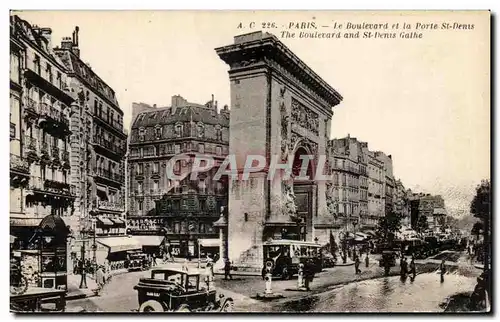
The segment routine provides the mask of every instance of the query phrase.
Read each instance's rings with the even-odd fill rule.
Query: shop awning
[[[104,225],[109,226],[113,226],[114,224],[111,220],[105,217],[99,216],[98,218],[99,222],[100,222]]]
[[[105,246],[109,248],[109,252],[117,252],[130,250],[141,249],[142,247],[138,240],[132,237],[128,237],[124,236],[125,237],[114,237],[102,238],[95,240],[100,244]]]
[[[145,246],[160,246],[163,242],[165,238],[164,236],[134,236],[133,238],[137,240],[140,245]]]
[[[220,240],[218,239],[198,239],[198,242],[200,246],[205,247],[220,247]]]
[[[375,231],[371,230],[368,230],[364,231],[364,233],[370,236],[375,237],[376,235]]]
[[[126,223],[120,218],[118,217],[112,217],[109,219],[112,219],[110,220],[116,224],[120,224],[122,225]]]

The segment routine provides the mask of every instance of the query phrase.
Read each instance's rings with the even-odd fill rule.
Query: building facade
[[[334,139],[329,141],[329,163],[332,170],[333,186],[333,196],[335,211],[337,211],[339,217],[343,222],[343,230],[352,232],[358,229],[374,228],[369,218],[368,207],[368,179],[367,166],[363,152],[362,143],[355,138],[348,137],[339,139]]]
[[[368,212],[371,223],[376,225],[381,217],[385,216],[385,201],[384,203],[385,193],[384,188],[385,180],[384,162],[377,157],[375,152],[368,150],[368,144],[364,144],[364,151],[368,161]]]
[[[384,201],[384,210],[385,214],[393,211],[393,203],[395,182],[393,172],[393,163],[391,155],[386,155],[384,152],[378,151],[375,153],[375,157],[379,160],[383,162],[383,192],[382,197]]]
[[[20,254],[23,273],[34,286],[55,287],[53,276],[65,276],[67,259],[64,245],[60,256],[39,256],[34,236],[40,232],[38,228],[44,218],[53,217],[52,223],[57,222],[52,228],[65,227],[65,222],[69,221],[74,212],[75,189],[71,182],[70,147],[70,119],[71,109],[74,99],[69,90],[64,65],[52,50],[51,37],[51,29],[34,26],[17,16],[10,16],[10,27],[11,60],[10,71],[10,187],[10,229],[12,238],[15,239],[13,246]],[[52,280],[46,283],[44,273],[49,265],[53,268]]]
[[[409,193],[412,191],[408,191],[404,186],[400,179],[395,181],[395,186],[393,198],[393,211],[398,214],[401,214],[402,218],[402,225],[406,227],[412,227],[411,222],[410,198]]]
[[[218,231],[212,226],[219,217],[221,207],[227,206],[227,181],[213,179],[218,166],[209,171],[199,173],[195,180],[190,180],[193,164],[190,160],[196,156],[211,156],[220,165],[228,153],[229,131],[229,110],[227,106],[219,110],[213,98],[204,105],[191,103],[178,95],[172,97],[171,106],[158,108],[149,106],[143,103],[138,104],[134,103],[133,112],[136,116],[132,124],[130,135],[128,165],[128,224],[129,232],[134,235],[156,235],[165,236],[173,255],[182,256],[197,256],[199,247],[198,240],[219,238]],[[167,162],[174,157],[182,154],[188,158],[176,160],[172,171],[181,178],[171,179],[167,174]]]
[[[107,254],[111,248],[109,244],[120,244],[120,238],[125,245],[128,241],[122,237],[126,235],[125,201],[125,162],[127,138],[123,125],[123,112],[119,106],[115,93],[112,88],[101,79],[92,68],[81,59],[79,45],[79,28],[75,27],[72,37],[66,37],[62,39],[60,47],[54,48],[55,54],[59,57],[66,67],[71,88],[77,99],[71,118],[71,128],[73,133],[71,137],[71,152],[72,183],[76,188],[75,212],[77,220],[73,222],[74,230],[79,233],[79,238],[72,248],[73,256],[80,253],[81,241],[87,241],[86,258],[90,257],[101,264],[107,259],[113,258],[111,265],[111,269],[119,269],[123,261],[113,254]]]

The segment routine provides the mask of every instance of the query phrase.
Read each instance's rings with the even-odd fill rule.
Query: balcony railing
[[[46,179],[44,180],[40,177],[31,177],[30,187],[31,189],[67,195],[74,195],[75,193],[76,187],[67,183],[53,180]]]
[[[120,174],[115,173],[108,170],[96,168],[94,171],[97,176],[103,177],[109,180],[115,181],[116,182],[123,183],[124,181],[124,176]]]
[[[93,142],[104,148],[113,152],[120,155],[125,154],[125,152],[123,148],[118,146],[109,140],[105,140],[104,138],[96,136],[93,137]]]
[[[121,203],[117,202],[113,202],[100,200],[98,202],[98,208],[103,210],[107,210],[123,212],[124,211],[124,207]]]
[[[19,156],[18,155],[10,154],[10,169],[20,172],[25,173],[29,173],[29,163],[26,161],[28,160],[23,159]]]

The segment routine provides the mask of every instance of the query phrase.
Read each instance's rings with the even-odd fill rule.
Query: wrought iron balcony
[[[114,211],[121,212],[125,211],[124,210],[124,206],[122,203],[118,202],[114,202],[99,200],[98,203],[98,209]]]
[[[11,122],[10,123],[10,140],[15,139],[16,133],[16,124]]]
[[[124,183],[124,176],[120,174],[115,173],[108,170],[96,168],[95,167],[94,172],[97,176],[120,183]]]
[[[14,154],[10,154],[10,168],[11,170],[19,173],[28,174],[30,170],[28,161],[24,159],[23,159],[19,156]]]
[[[106,140],[102,137],[94,136],[93,139],[93,143],[120,156],[125,154],[125,149],[121,148],[123,147],[118,146],[111,141],[110,140]]]

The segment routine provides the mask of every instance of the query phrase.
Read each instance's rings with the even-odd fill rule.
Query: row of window
[[[177,221],[174,222],[170,225],[166,225],[157,221],[141,220],[128,220],[128,227],[133,229],[146,230],[156,230],[166,228],[168,233],[187,233],[188,231],[194,233],[214,233],[214,229],[212,224],[208,223],[189,223]]]
[[[62,90],[64,85],[61,71],[56,70],[55,75],[55,80],[54,78],[54,74],[52,66],[47,60],[42,69],[41,57],[35,53],[30,68],[31,66],[34,71],[45,79]]]
[[[137,149],[131,149],[130,156],[133,158],[151,157],[170,154],[179,154],[183,152],[189,152],[193,151],[204,154],[205,153],[211,153],[215,152],[216,155],[221,156],[223,152],[222,146],[216,146],[214,151],[206,150],[206,147],[204,143],[198,143],[195,151],[192,142],[187,142],[182,144],[175,144],[157,145],[149,147],[141,147]]]
[[[189,128],[179,123],[174,126],[174,137],[178,138],[195,136],[199,138],[205,138],[206,135],[205,130],[205,125],[202,123],[198,123],[196,126],[195,131],[189,131]],[[149,129],[152,133],[154,139],[163,139],[163,127],[158,124],[154,127]],[[145,141],[148,136],[148,128],[141,127],[138,131],[138,136],[140,142]],[[216,134],[215,139],[222,142],[222,129],[220,125],[215,125],[215,132]]]
[[[104,109],[103,106],[103,102],[98,100],[97,98],[94,98],[94,115],[106,121],[107,123],[121,131],[123,130],[123,119],[121,115],[117,112],[115,114],[115,111],[108,106],[109,107],[104,106]]]
[[[166,187],[160,187],[160,180],[153,180],[151,189],[154,194],[158,194],[165,193],[168,191],[175,193],[182,193],[188,191],[189,187],[183,181],[182,185],[178,180],[166,180]],[[198,179],[197,188],[197,193],[204,194],[208,191],[205,179]],[[136,187],[135,191],[140,195],[147,191],[144,188],[144,181],[138,181]],[[216,182],[215,190],[218,192],[222,192],[223,188],[223,184],[220,182]]]

